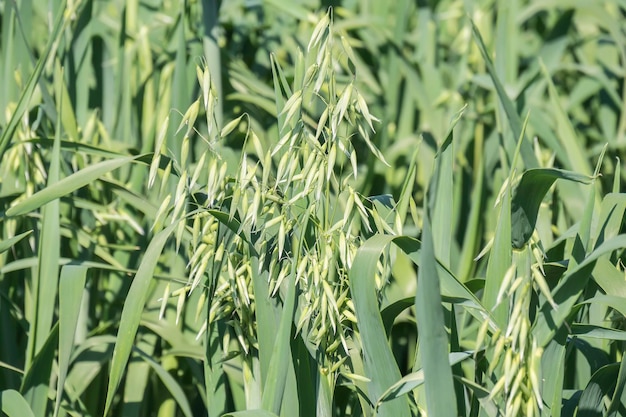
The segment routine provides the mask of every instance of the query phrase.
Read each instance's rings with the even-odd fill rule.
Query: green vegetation
[[[626,415],[626,335],[625,224],[626,198],[620,161],[626,157],[626,1],[293,1],[184,1],[0,0],[0,360],[0,410],[7,416],[539,416]]]

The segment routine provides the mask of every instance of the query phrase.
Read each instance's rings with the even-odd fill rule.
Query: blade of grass
[[[56,50],[55,46],[59,41],[64,29],[71,19],[73,14],[73,10],[66,10],[66,1],[62,1],[51,33],[46,46],[26,84],[18,102],[17,107],[13,113],[9,122],[0,135],[0,160],[14,135],[16,128],[22,120],[23,115],[27,110],[34,91],[39,81],[45,66],[52,52]]]
[[[154,236],[147,248],[129,291],[122,312],[113,355],[106,397],[104,417],[109,414],[115,393],[120,383],[129,358],[141,317],[147,299],[149,286],[156,266],[162,251],[170,235],[179,224],[174,223]]]
[[[34,298],[31,308],[31,325],[30,334],[28,339],[25,369],[27,373],[30,369],[32,362],[42,349],[49,337],[54,317],[54,313],[59,276],[60,242],[60,201],[56,199],[49,202],[42,208],[41,233],[38,245],[38,263],[33,283],[33,290]],[[61,161],[60,150],[60,138],[62,133],[61,120],[62,107],[59,103],[59,110],[56,125],[55,140],[51,154],[51,161],[48,176],[47,187],[53,187],[59,182]],[[36,384],[31,387],[29,401],[35,415],[45,415],[48,399],[48,381],[41,380],[41,376],[32,380]],[[59,93],[62,76],[62,71],[56,71],[55,76],[57,95],[57,101],[60,102]],[[49,375],[48,365],[51,369],[52,363],[41,365],[46,370],[41,374]]]
[[[542,385],[542,397],[545,403],[542,416],[550,416],[561,415],[562,399],[562,394],[564,379],[567,333],[567,329],[563,328],[556,333],[545,348],[541,360],[541,372],[544,382]]]
[[[426,198],[424,203],[425,211],[423,222],[421,252],[415,305],[420,343],[420,352],[424,373],[427,409],[428,413],[434,416],[457,416],[456,401],[451,400],[450,396],[455,392],[453,384],[452,373],[448,358],[448,341],[442,307],[440,284],[428,210],[428,202]],[[442,391],[448,394],[442,397]]]
[[[609,394],[616,382],[619,366],[616,364],[610,364],[601,368],[592,375],[591,379],[580,396],[578,403],[578,408],[577,417],[600,417],[605,416],[604,397]]]
[[[12,247],[24,238],[28,236],[32,233],[32,230],[20,234],[18,235],[0,242],[0,253],[4,252],[11,248]]]
[[[488,53],[482,37],[473,21],[469,21],[471,22],[473,34],[487,68],[489,74],[493,82],[500,101],[506,113],[514,138],[523,138],[520,151],[524,164],[527,168],[535,168],[539,166],[538,162],[529,142],[526,139],[523,129],[522,121],[516,110],[513,102],[511,101],[498,77],[492,61]],[[509,157],[509,161],[513,161],[513,147],[511,143],[510,146],[505,146]]]
[[[540,346],[545,346],[552,338],[555,333],[570,315],[575,304],[578,298],[588,282],[596,262],[601,256],[608,254],[621,249],[626,246],[626,235],[622,234],[608,240],[598,247],[592,252],[580,263],[566,273],[552,292],[554,302],[558,305],[554,310],[549,302],[544,302],[534,327],[533,332]]]
[[[523,247],[533,234],[537,219],[540,204],[550,188],[557,179],[563,179],[584,184],[589,184],[594,179],[586,175],[582,175],[574,172],[551,168],[540,168],[525,171],[516,189],[511,205],[511,241],[514,247],[518,249]]]
[[[568,116],[561,104],[556,88],[548,71],[544,63],[540,60],[541,73],[547,83],[551,107],[550,108],[555,112],[555,116],[557,128],[556,135],[565,151],[565,155],[558,155],[565,160],[564,164],[570,170],[582,173],[586,175],[591,175],[592,169],[586,155],[586,151],[582,145],[583,143],[576,133]]]
[[[224,414],[227,400],[225,383],[226,377],[222,364],[222,344],[224,329],[224,325],[221,321],[214,323],[210,323],[207,332],[205,340],[204,375],[206,397],[212,400],[208,402],[207,409],[207,413],[208,417],[217,417]],[[207,307],[207,321],[208,319],[208,305]]]
[[[58,374],[56,399],[54,411],[54,417],[57,417],[59,414],[65,381],[69,367],[71,354],[73,349],[75,334],[78,322],[83,290],[85,286],[87,267],[78,265],[66,265],[61,269],[61,273],[59,287],[59,334]]]
[[[8,389],[0,392],[0,411],[8,417],[35,417],[34,413],[27,402],[18,391],[12,389]]]
[[[46,412],[52,368],[55,361],[55,354],[58,343],[58,322],[50,331],[40,350],[34,358],[24,376],[20,390],[25,398],[28,402],[33,412],[37,416],[45,416]]]
[[[218,43],[219,31],[219,2],[216,0],[202,0],[202,20],[204,28],[203,43],[204,52],[211,76],[211,83],[217,91],[217,102],[214,111],[215,118],[218,126],[223,126],[223,112],[222,108],[223,99],[221,75],[222,66],[221,65],[221,51]]]
[[[374,400],[380,397],[386,390],[400,379],[401,375],[390,348],[388,344],[375,293],[375,274],[377,261],[387,245],[393,240],[393,236],[383,235],[376,235],[369,239],[358,249],[349,273],[350,285],[357,318],[357,323],[361,339],[366,373],[366,377],[370,379],[369,388],[369,397]],[[402,397],[381,405],[377,412],[379,416],[407,417],[411,415],[407,399]]]
[[[503,303],[497,306],[497,298],[504,278],[512,263],[511,236],[511,210],[510,183],[509,183],[500,201],[500,207],[493,245],[488,260],[485,282],[485,287],[482,300],[484,306],[491,311],[499,328],[503,329],[506,328],[507,316],[507,306]]]
[[[431,204],[434,204],[435,209],[431,211],[433,217],[432,221],[433,243],[436,256],[438,260],[448,267],[450,266],[450,258],[453,235],[453,226],[452,222],[454,205],[453,197],[453,174],[454,146],[453,147],[454,128],[464,112],[462,108],[453,120],[446,138],[437,152],[436,159],[436,166],[432,178],[432,183],[428,190]]]
[[[410,392],[425,383],[425,378],[423,369],[420,369],[405,376],[400,380],[391,386],[379,399],[376,404],[378,405],[383,402],[397,398]],[[452,366],[459,363],[465,359],[472,356],[474,352],[451,352],[449,355],[449,365]]]
[[[18,216],[28,213],[58,198],[68,194],[88,184],[97,179],[101,176],[115,169],[119,168],[137,158],[135,157],[123,157],[104,161],[87,167],[51,185],[36,193],[7,210],[6,215],[11,217]]]
[[[618,375],[616,381],[616,386],[614,391],[611,397],[611,402],[607,410],[607,417],[615,417],[619,416],[620,408],[626,406],[626,356],[622,356],[622,360],[619,367]]]
[[[280,414],[281,406],[286,385],[288,368],[291,364],[289,359],[290,339],[296,299],[296,284],[295,280],[296,274],[292,273],[289,279],[286,297],[278,330],[275,336],[274,349],[270,360],[268,374],[263,388],[262,405],[263,409],[270,411],[276,414]]]
[[[249,410],[230,413],[225,414],[224,417],[278,417],[277,415],[271,412],[264,410],[258,409],[260,410]]]
[[[191,409],[189,402],[185,393],[180,385],[172,375],[166,370],[150,355],[142,350],[135,347],[133,350],[136,353],[149,365],[178,404],[183,414],[187,417],[192,417],[194,414]]]
[[[280,414],[283,397],[286,392],[286,385],[292,365],[290,340],[292,332],[292,327],[296,305],[296,286],[297,268],[300,251],[303,246],[307,228],[311,215],[311,207],[303,217],[302,231],[300,236],[294,235],[293,240],[293,253],[297,254],[292,266],[282,310],[280,314],[280,323],[274,337],[273,352],[270,359],[268,372],[263,384],[262,408],[277,414]]]

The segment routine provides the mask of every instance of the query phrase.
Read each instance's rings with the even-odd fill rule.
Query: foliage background
[[[622,162],[626,146],[625,81],[626,50],[625,3],[621,1],[293,1],[70,1],[6,0],[0,2],[0,159],[0,383],[2,411],[10,415],[214,415],[260,408],[281,415],[406,415],[455,413],[449,408],[436,413],[437,403],[452,403],[458,415],[526,414],[599,415],[624,411],[623,325],[624,303]],[[330,167],[338,182],[329,181],[326,198],[352,215],[345,236],[354,236],[353,262],[338,262],[341,277],[319,302],[334,303],[346,290],[345,308],[337,307],[336,318],[347,335],[336,355],[327,352],[340,333],[297,333],[302,298],[287,328],[288,342],[278,350],[261,339],[278,335],[278,328],[258,325],[259,306],[223,311],[213,328],[198,339],[214,289],[207,280],[194,292],[186,288],[198,248],[192,220],[177,222],[176,201],[191,202],[187,215],[203,203],[189,180],[201,165],[197,184],[209,184],[211,160],[218,154],[230,183],[240,184],[242,160],[254,166],[296,125],[315,131],[324,108],[337,107],[348,85],[355,90],[341,128],[358,158],[357,176],[350,176],[349,155]],[[443,316],[427,329],[419,322],[433,309],[419,313],[426,292],[418,287],[418,264],[455,288],[443,288]],[[332,73],[317,99],[303,100],[291,125],[285,116],[307,70],[316,64]],[[510,236],[516,234],[515,207],[540,212],[530,247],[513,250]],[[308,42],[330,6],[334,23],[325,42],[332,44],[333,62],[318,61]],[[425,363],[442,364],[441,354],[429,353],[427,336],[444,330],[450,381],[435,379]],[[351,123],[368,113],[378,118],[370,137],[385,159],[378,158]],[[290,304],[288,278],[268,307],[278,323]],[[247,213],[229,204],[211,208],[232,215],[217,222],[225,234]],[[360,293],[356,278],[376,270],[374,302]],[[284,353],[285,375],[267,379],[273,352]],[[375,239],[356,252],[375,231],[408,236],[395,242]],[[288,148],[301,171],[313,150]],[[386,335],[369,329],[387,331],[393,372],[383,360],[388,349],[375,343]],[[545,177],[520,179],[530,169],[554,167],[565,171],[541,171]],[[265,175],[276,177],[280,159],[275,154]],[[214,97],[213,107],[193,108],[200,97]],[[293,237],[306,214],[294,211]],[[381,310],[383,326],[363,313]],[[362,199],[365,220],[357,222],[360,208],[349,200]],[[387,395],[382,392],[406,374],[398,389]],[[517,340],[511,323],[527,328]],[[520,390],[514,389],[514,375],[524,375]],[[357,108],[358,96],[365,100],[369,112]],[[112,358],[127,348],[130,360]],[[318,324],[329,324],[317,305]],[[260,242],[280,239],[276,230]],[[235,201],[225,186],[224,203]],[[373,380],[378,371],[392,380]],[[210,86],[197,82],[210,73]],[[268,214],[250,229],[272,220]],[[515,305],[525,313],[515,321]],[[440,394],[454,391],[456,402]]]

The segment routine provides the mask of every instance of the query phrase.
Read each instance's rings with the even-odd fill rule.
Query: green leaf
[[[22,122],[24,114],[28,109],[30,101],[51,53],[55,50],[55,45],[59,40],[63,33],[63,29],[69,22],[76,10],[68,10],[66,7],[66,1],[59,2],[57,15],[47,43],[41,54],[33,71],[25,85],[18,102],[17,107],[13,112],[8,124],[2,131],[0,135],[0,161],[5,151],[14,135],[18,125]]]
[[[607,417],[615,417],[619,416],[620,408],[626,406],[626,388],[625,390],[626,382],[626,356],[622,356],[622,360],[619,367],[618,376],[616,382],[616,386],[612,396],[610,404],[607,411]]]
[[[448,267],[450,266],[450,259],[453,236],[453,212],[455,203],[454,199],[453,180],[454,142],[453,144],[454,132],[454,128],[464,112],[462,108],[453,120],[446,138],[437,151],[435,170],[428,188],[429,198],[435,209],[430,211],[432,214],[432,225],[434,250],[438,260]]]
[[[71,353],[72,353],[82,298],[82,294],[85,286],[87,267],[78,265],[67,265],[62,268],[61,273],[59,287],[59,347],[58,362],[59,364],[56,399],[54,413],[55,417],[59,414],[65,381],[69,367]]]
[[[507,116],[514,138],[522,138],[521,147],[521,156],[526,167],[531,168],[535,168],[539,166],[537,159],[529,143],[525,138],[522,121],[515,108],[514,104],[508,96],[498,76],[492,61],[488,53],[482,37],[473,21],[470,20],[474,37],[487,68],[489,74],[492,80],[501,103]],[[506,145],[509,161],[513,160],[513,143]]]
[[[601,368],[592,375],[591,379],[583,391],[579,399],[577,417],[602,417],[604,414],[604,397],[610,395],[615,386],[619,367],[617,364],[610,364]]]
[[[257,410],[249,410],[230,413],[225,414],[223,417],[274,417],[278,417],[277,415],[269,411],[259,409]]]
[[[277,414],[280,413],[281,405],[286,386],[288,369],[291,364],[289,352],[292,326],[295,307],[296,292],[295,271],[292,271],[290,276],[285,300],[279,327],[275,339],[274,347],[270,362],[269,371],[263,389],[262,404],[263,408]]]
[[[571,333],[573,336],[593,338],[618,341],[616,340],[626,341],[626,331],[609,328],[588,324],[579,323],[575,323],[570,326],[571,328]]]
[[[410,392],[424,383],[424,372],[422,368],[405,376],[386,390],[376,403],[377,406],[384,402],[397,398]],[[449,365],[452,366],[457,364],[469,357],[473,355],[473,352],[465,351],[467,352],[451,352],[449,355]]]
[[[87,167],[51,185],[36,193],[5,211],[7,216],[19,216],[30,212],[40,207],[53,200],[68,194],[84,186],[89,184],[103,175],[132,161],[136,157],[123,157],[104,161]]]
[[[511,242],[514,248],[519,249],[523,247],[533,234],[537,219],[539,207],[543,199],[550,188],[557,179],[562,179],[587,184],[591,183],[594,178],[569,171],[551,168],[539,168],[525,171],[514,193],[511,209]]]
[[[179,405],[181,410],[186,417],[190,417],[194,416],[190,405],[186,395],[180,385],[173,376],[149,355],[140,349],[134,347],[134,350],[154,371],[168,391]]]
[[[8,389],[0,392],[0,404],[2,413],[9,417],[35,417],[34,413],[22,395],[17,391],[12,389]]]
[[[127,364],[148,295],[149,286],[157,263],[167,240],[178,224],[174,223],[154,236],[147,248],[129,291],[122,312],[111,364],[111,368],[107,390],[104,416],[108,415],[112,404],[115,393],[120,383]]]
[[[32,230],[20,234],[18,235],[0,242],[0,253],[7,251],[9,249],[24,238],[32,233]]]
[[[369,239],[358,249],[349,272],[350,285],[355,309],[362,346],[366,375],[371,381],[369,385],[369,398],[378,399],[386,390],[400,379],[401,375],[387,341],[386,334],[380,314],[375,289],[375,277],[376,265],[382,253],[394,237],[386,235],[375,235]],[[411,416],[407,398],[398,398],[380,406],[378,416],[398,417]]]
[[[579,138],[566,112],[563,108],[555,86],[547,69],[540,59],[541,72],[547,83],[550,101],[550,109],[554,112],[557,128],[556,135],[560,140],[566,155],[558,155],[558,157],[566,162],[566,168],[589,175],[591,170],[586,153],[588,152],[584,147],[584,141]]]
[[[455,391],[453,385],[452,372],[448,359],[448,340],[443,313],[439,277],[437,271],[437,264],[428,212],[425,208],[422,233],[422,244],[415,304],[420,344],[421,361],[424,372],[427,410],[430,415],[437,416],[457,416],[456,402],[451,397]],[[448,394],[445,396],[440,394],[444,392]],[[424,206],[428,207],[426,200]]]
[[[53,365],[55,361],[55,354],[58,343],[58,334],[59,328],[58,323],[50,330],[45,341],[35,357],[23,378],[20,390],[23,393],[24,397],[29,403],[34,414],[38,416],[43,416],[47,407],[50,380]]]
[[[538,315],[537,320],[534,326],[533,332],[538,341],[539,346],[546,346],[556,332],[563,324],[572,312],[578,298],[587,284],[593,270],[595,264],[599,257],[617,250],[620,250],[626,247],[626,235],[622,234],[608,240],[598,247],[580,263],[566,273],[557,286],[552,292],[553,298],[557,306],[555,310],[549,302],[544,302]]]

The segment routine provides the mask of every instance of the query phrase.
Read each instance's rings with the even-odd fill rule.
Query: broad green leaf
[[[249,410],[230,413],[225,414],[223,417],[278,417],[277,415],[269,411],[268,411],[260,409],[256,410]]]
[[[427,411],[431,415],[452,417],[457,415],[456,402],[451,399],[454,391],[451,368],[448,359],[448,341],[443,314],[440,285],[432,233],[430,226],[429,214],[425,213],[422,232],[422,244],[415,304],[420,344],[421,361],[424,373]],[[448,394],[442,397],[442,391]]]
[[[626,341],[626,331],[608,328],[589,324],[575,323],[570,325],[571,329],[571,335],[581,337],[595,338],[609,340],[616,340]]]
[[[511,236],[511,218],[509,213],[511,213],[511,192],[509,183],[506,188],[500,202],[500,207],[493,245],[490,253],[486,271],[485,288],[482,301],[484,306],[491,311],[499,328],[503,329],[506,327],[507,313],[507,306],[503,303],[496,306],[498,294],[499,293],[505,276],[512,264],[512,251],[510,246]]]
[[[568,162],[567,168],[573,171],[582,173],[588,175],[592,173],[585,150],[583,147],[583,143],[576,133],[566,112],[563,108],[559,97],[551,77],[547,69],[540,59],[540,65],[543,76],[547,83],[550,100],[550,108],[555,114],[556,123],[557,127],[556,136],[561,140],[561,144],[566,153],[567,157],[559,156]]]
[[[2,413],[9,417],[35,417],[34,413],[27,402],[18,391],[12,389],[8,389],[0,392],[0,404]]]
[[[304,247],[304,241],[308,224],[311,216],[311,207],[304,215],[302,227],[300,236],[294,236],[293,251],[295,255],[288,281],[277,331],[274,335],[274,341],[268,370],[263,385],[262,408],[277,414],[281,414],[281,407],[285,400],[284,396],[291,388],[287,386],[287,380],[293,376],[291,353],[292,326],[294,317],[296,302],[297,273],[296,269],[300,258],[300,252]],[[292,402],[287,404],[291,407],[297,409]],[[257,296],[266,297],[264,293]]]
[[[620,227],[623,221],[626,210],[626,194],[622,193],[609,193],[604,196],[601,203],[599,216],[597,216],[597,224],[595,224],[595,233],[593,233],[596,247],[608,238],[616,236],[620,232]]]
[[[549,342],[545,348],[541,360],[541,374],[544,379],[542,386],[542,396],[545,404],[542,415],[547,417],[555,415],[561,415],[563,385],[565,378],[564,372],[565,368],[566,343],[567,337],[567,329],[562,328]]]
[[[375,292],[375,274],[377,261],[388,244],[393,240],[393,236],[383,235],[375,235],[369,239],[358,249],[349,273],[350,286],[356,313],[362,346],[366,376],[370,379],[368,396],[372,399],[378,399],[391,386],[401,378],[401,376],[392,353],[388,344]],[[401,397],[380,406],[378,416],[385,416],[396,417],[411,416],[407,398]]]
[[[50,331],[42,347],[32,361],[24,376],[20,390],[23,394],[24,398],[28,401],[33,412],[37,416],[43,416],[47,407],[50,381],[53,365],[55,361],[55,353],[58,346],[59,327],[57,323]]]
[[[94,181],[103,175],[132,161],[136,157],[123,157],[104,161],[87,167],[51,185],[36,193],[5,211],[7,216],[17,216],[25,214],[37,209],[47,203],[53,200],[69,194],[78,189]]]
[[[539,166],[537,159],[531,148],[530,144],[525,138],[523,130],[523,125],[520,117],[515,108],[514,104],[508,96],[497,74],[496,70],[490,57],[481,35],[473,21],[470,21],[474,37],[482,56],[499,98],[500,102],[504,108],[514,138],[522,138],[521,147],[521,155],[524,163],[527,168],[535,168]],[[509,154],[509,161],[513,161],[513,143],[504,146]]]
[[[180,407],[181,410],[186,417],[190,417],[194,416],[191,407],[183,389],[173,376],[167,371],[147,353],[135,347],[134,350],[152,369],[156,374]]]
[[[263,408],[280,415],[281,405],[286,387],[288,369],[291,364],[289,352],[292,326],[296,299],[296,276],[295,271],[292,271],[289,280],[283,309],[281,315],[278,331],[275,336],[274,348],[271,356],[268,373],[264,384],[263,391],[262,404]]]
[[[430,212],[432,216],[433,246],[438,260],[448,267],[450,267],[450,259],[453,236],[453,226],[452,222],[454,205],[453,176],[454,145],[453,141],[454,135],[454,128],[461,117],[462,117],[463,111],[462,109],[453,120],[446,138],[437,151],[435,171],[432,176],[431,183],[428,188],[429,200],[434,208]]]
[[[615,389],[611,398],[611,402],[608,408],[607,412],[607,416],[612,417],[618,417],[620,410],[620,408],[626,406],[626,357],[622,355],[622,360],[620,364]]]
[[[0,253],[7,251],[9,249],[24,238],[32,233],[32,230],[20,234],[18,235],[0,242]]]
[[[588,176],[553,168],[539,168],[525,171],[514,193],[511,205],[511,242],[514,248],[519,249],[523,247],[533,234],[537,219],[539,207],[545,195],[556,180],[561,179],[587,184],[591,183],[593,178]]]
[[[8,124],[2,131],[0,135],[0,160],[1,160],[11,140],[14,136],[16,130],[24,115],[28,109],[31,99],[36,87],[40,80],[43,71],[51,53],[55,52],[57,43],[63,33],[63,29],[67,26],[76,10],[71,10],[66,8],[66,1],[61,1],[58,10],[51,33],[41,55],[38,60],[36,65],[25,86],[18,102],[17,107],[13,112]],[[77,1],[77,6],[81,3]]]
[[[252,283],[255,295],[256,313],[256,318],[258,329],[258,333],[257,337],[259,344],[260,376],[263,380],[267,377],[269,370],[276,335],[278,331],[279,313],[279,309],[274,299],[270,298],[269,285],[269,271],[263,268],[258,256],[254,256],[251,261],[251,264],[253,272]]]
[[[377,406],[386,401],[397,398],[410,392],[424,383],[424,372],[422,368],[405,376],[384,392],[377,402]],[[459,363],[465,359],[472,356],[474,352],[451,352],[449,355],[449,364],[452,366]]]
[[[591,379],[583,391],[579,399],[577,417],[601,417],[605,415],[604,396],[610,396],[612,390],[615,385],[619,367],[616,363],[601,368],[593,374]]]
[[[577,307],[584,304],[609,307],[617,311],[626,317],[626,297],[620,296],[610,295],[598,294],[593,297],[586,299],[576,306]],[[622,273],[622,280],[624,275]],[[602,261],[601,258],[598,262]]]
[[[608,240],[598,247],[579,264],[567,272],[556,287],[552,292],[553,298],[558,307],[554,310],[549,302],[544,302],[537,317],[533,332],[538,341],[539,346],[544,346],[548,344],[555,333],[563,324],[572,312],[576,302],[581,293],[586,286],[594,267],[595,263],[601,256],[612,253],[614,251],[623,249],[626,245],[626,235],[622,234]]]
[[[414,297],[407,297],[393,302],[385,307],[381,312],[381,316],[387,335],[389,335],[392,326],[397,316],[405,310],[413,306],[415,302]]]
[[[227,398],[227,394],[225,384],[226,376],[222,362],[223,352],[223,335],[225,332],[225,324],[221,322],[215,322],[209,323],[205,340],[204,353],[204,357],[201,358],[204,363],[204,379],[206,396],[213,399],[207,404],[207,411],[208,417],[211,417],[224,414]]]
[[[123,307],[113,355],[107,391],[104,416],[108,415],[116,391],[120,383],[129,358],[141,317],[148,295],[149,286],[162,251],[169,237],[178,223],[174,223],[154,236],[147,248],[130,288]]]
[[[58,369],[57,391],[54,412],[55,417],[59,415],[65,382],[70,363],[70,357],[73,349],[74,341],[78,320],[82,298],[82,294],[85,286],[87,267],[79,265],[66,265],[61,269],[61,273],[59,285],[59,340]]]
[[[50,337],[50,329],[53,325],[55,304],[59,277],[60,239],[60,203],[57,199],[45,205],[42,210],[41,231],[37,251],[38,264],[36,270],[36,276],[33,283],[34,300],[30,314],[31,321],[31,327],[27,345],[26,370],[30,371],[31,362],[43,349]],[[53,188],[59,183],[61,162],[60,147],[60,138],[62,133],[61,122],[61,113],[62,109],[60,106],[56,124],[56,131],[47,182],[47,188]],[[47,388],[49,383],[43,381],[41,375],[33,379],[34,384],[31,389],[29,400],[33,412],[37,415],[43,415],[46,411],[48,400]],[[63,76],[56,73],[57,83],[57,99],[58,101],[59,80]],[[44,373],[49,375],[48,364],[43,364]]]

